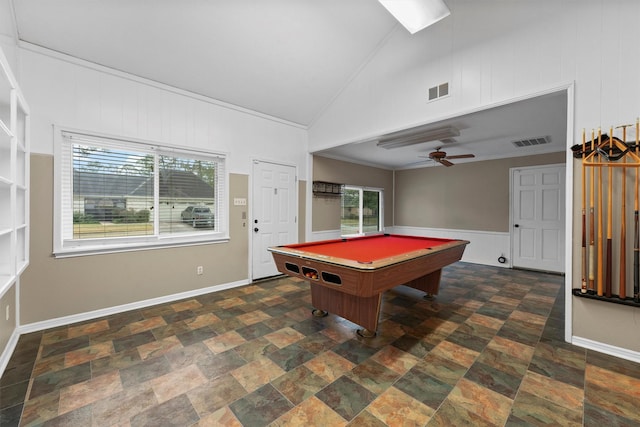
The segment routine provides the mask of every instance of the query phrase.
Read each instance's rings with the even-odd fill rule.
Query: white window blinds
[[[226,182],[225,159],[223,155],[206,153],[67,131],[61,131],[60,152],[56,162],[60,213],[60,239],[56,247],[60,252],[81,248],[119,247],[196,242],[226,238]]]

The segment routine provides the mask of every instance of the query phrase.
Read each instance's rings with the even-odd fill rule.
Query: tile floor
[[[356,325],[333,315],[321,319],[311,316],[308,283],[290,278],[280,278],[203,296],[22,336],[0,382],[0,425],[5,426],[300,426],[502,426],[529,425],[640,426],[640,365],[569,345],[563,341],[564,296],[561,276],[459,263],[444,269],[439,297],[429,302],[418,291],[401,286],[385,294],[378,336],[368,340],[355,335]]]

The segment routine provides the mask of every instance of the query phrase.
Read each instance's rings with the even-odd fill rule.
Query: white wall
[[[452,15],[438,23],[412,36],[399,26],[380,51],[311,127],[309,133],[310,150],[315,151],[418,124],[428,123],[501,102],[551,89],[575,81],[576,129],[632,123],[640,112],[640,59],[638,54],[640,2],[633,0],[539,0],[535,1],[473,0],[447,0]],[[446,81],[450,82],[451,96],[435,102],[427,103],[428,88]]]
[[[129,137],[187,147],[225,152],[229,154],[229,169],[231,173],[250,174],[252,157],[297,165],[299,176],[306,177],[307,130],[257,114],[223,106],[218,103],[167,88],[110,70],[89,68],[78,61],[71,62],[26,49],[20,49],[20,57],[22,73],[21,84],[26,98],[32,107],[32,153],[53,154],[53,124],[118,136]]]

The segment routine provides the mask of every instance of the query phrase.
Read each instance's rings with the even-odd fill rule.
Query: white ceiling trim
[[[224,108],[232,110],[253,116],[304,130],[309,130],[307,126],[246,108],[212,98],[196,93],[143,77],[96,63],[82,59],[54,50],[21,40],[18,40],[17,44],[19,48],[93,70],[138,83],[177,94]]]

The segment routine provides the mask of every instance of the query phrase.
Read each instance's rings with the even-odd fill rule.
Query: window
[[[62,130],[56,130],[55,176],[56,180],[56,222],[54,250],[56,255],[105,252],[138,248],[197,243],[228,239],[227,222],[225,156],[217,154],[186,150],[136,141],[130,141]]]
[[[383,228],[383,215],[382,208],[383,194],[382,190],[361,187],[349,186],[345,186],[341,199],[341,235],[360,235],[380,232]]]

